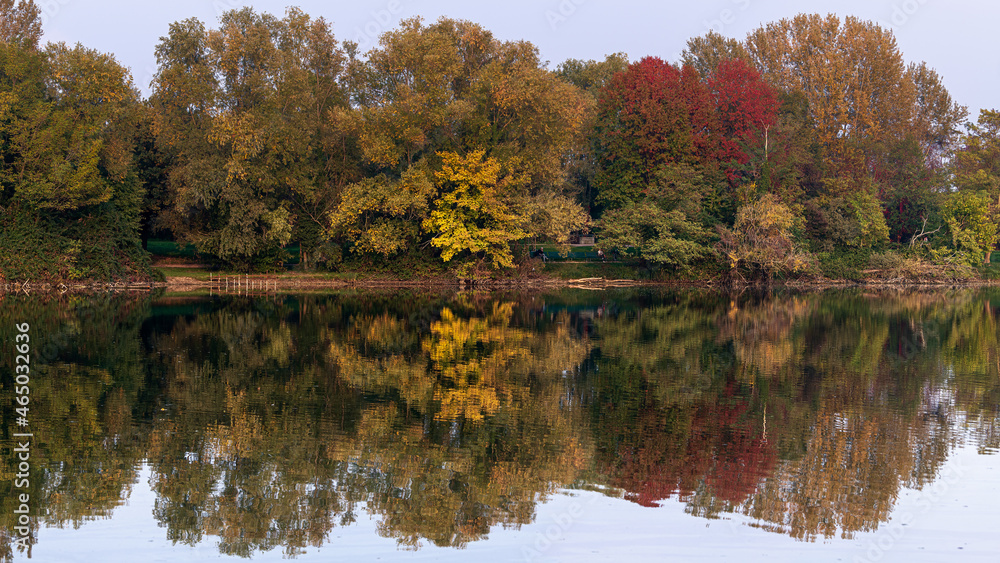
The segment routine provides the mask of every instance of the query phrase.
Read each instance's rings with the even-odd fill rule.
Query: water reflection
[[[149,463],[156,500],[154,513],[168,539],[185,545],[215,538],[222,553],[245,556],[278,548],[290,557],[328,542],[332,531],[371,513],[380,534],[414,550],[424,543],[457,547],[486,539],[495,525],[516,528],[532,521],[538,504],[559,487],[595,488],[648,507],[677,500],[694,516],[712,518],[739,512],[760,526],[806,540],[871,531],[886,522],[902,490],[931,484],[958,443],[975,443],[983,454],[997,451],[1000,395],[999,291],[723,295],[701,291],[484,295],[395,292],[245,299],[164,298],[44,299],[6,296],[0,304],[0,338],[10,343],[14,323],[30,320],[39,362],[33,367],[31,429],[35,436],[30,492],[44,525],[75,526],[111,515],[137,484],[140,464]],[[0,548],[12,553],[14,519],[12,426],[7,424],[0,461]],[[2,402],[3,421],[15,417],[12,401]],[[2,394],[9,396],[13,375],[4,372]]]

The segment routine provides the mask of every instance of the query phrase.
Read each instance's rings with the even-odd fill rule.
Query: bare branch
[[[927,218],[922,216],[923,224],[920,232],[913,235],[909,244],[909,248],[913,248],[915,244],[921,239],[933,234],[939,231],[943,228],[943,225],[932,231],[926,231],[927,223]]]

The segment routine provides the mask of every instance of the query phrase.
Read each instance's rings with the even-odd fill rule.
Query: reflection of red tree
[[[742,430],[720,444],[716,454],[716,463],[705,479],[706,483],[715,497],[735,505],[742,502],[755,491],[758,484],[773,471],[776,463],[776,455],[773,448],[766,440],[752,437]]]
[[[768,441],[758,436],[746,416],[747,404],[734,396],[730,387],[718,403],[686,409],[681,408],[661,409],[653,405],[643,406],[636,418],[634,429],[621,439],[617,452],[607,452],[617,456],[606,465],[611,485],[625,490],[625,498],[644,506],[656,506],[658,502],[675,494],[682,498],[691,495],[703,482],[715,498],[735,504],[742,502],[756,489],[758,483],[772,472],[776,464],[776,452]]]
[[[668,428],[664,418],[664,412],[654,409],[648,409],[639,414],[636,431],[619,449],[619,462],[610,468],[611,485],[625,490],[625,498],[646,507],[656,506],[657,502],[674,494],[685,496],[693,491],[701,475],[705,474],[711,466],[710,452],[694,444],[700,440],[695,436],[679,436],[676,428]],[[688,421],[675,421],[671,422],[686,425]]]

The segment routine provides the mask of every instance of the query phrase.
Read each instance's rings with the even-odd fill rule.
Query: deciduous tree
[[[801,14],[792,18],[770,23],[750,33],[745,44],[751,59],[768,82],[787,92],[803,92],[808,103],[808,110],[826,159],[840,169],[858,175],[864,175],[870,166],[870,160],[880,143],[900,138],[909,127],[916,100],[916,87],[906,68],[892,33],[873,23],[849,16],[842,21],[833,14],[826,16]]]
[[[21,42],[4,42],[0,44],[0,172],[0,210],[3,229],[4,258],[0,275],[62,278],[85,277],[104,279],[147,275],[148,261],[139,247],[138,229],[143,190],[134,166],[135,129],[140,110],[138,93],[133,86],[128,72],[112,56],[79,46],[71,48],[61,43],[48,45],[43,52]]]
[[[468,251],[475,257],[489,260],[495,268],[513,266],[513,256],[510,247],[511,242],[524,238],[529,234],[525,229],[526,217],[505,194],[511,192],[508,185],[521,180],[515,175],[505,174],[497,160],[485,156],[485,151],[475,151],[464,157],[454,153],[441,153],[442,167],[434,176],[440,193],[433,210],[423,224],[424,229],[433,234],[430,244],[442,249],[442,258],[447,262],[460,253]]]
[[[596,154],[599,170],[595,180],[598,192],[597,203],[611,210],[639,201],[661,166],[679,163],[694,164],[697,160],[697,150],[706,143],[701,138],[709,131],[696,129],[692,117],[696,114],[699,120],[709,118],[709,107],[692,107],[691,102],[704,102],[709,94],[692,68],[688,67],[683,71],[655,57],[647,57],[628,66],[627,71],[615,75],[600,97],[594,135],[597,143]]]
[[[320,235],[327,227],[327,213],[336,206],[343,187],[359,179],[359,164],[349,133],[351,122],[342,118],[348,103],[345,75],[347,60],[325,20],[312,18],[292,7],[283,19],[245,9],[223,13],[219,29],[209,30],[195,19],[172,24],[169,33],[156,48],[159,65],[151,99],[159,142],[170,158],[169,179],[173,205],[171,225],[177,236],[226,261],[248,267],[266,253],[272,256],[296,234],[302,243],[303,261],[322,241]]]
[[[703,76],[709,76],[715,73],[721,62],[739,60],[749,63],[750,57],[745,46],[738,40],[724,36],[712,30],[702,36],[692,38],[687,41],[686,46],[681,55],[681,64],[694,67]]]
[[[601,236],[600,247],[607,249],[616,249],[623,252],[630,248],[636,249],[640,257],[653,264],[665,266],[675,270],[690,270],[691,266],[711,255],[711,249],[705,245],[709,238],[709,232],[702,228],[700,224],[692,221],[679,210],[665,211],[648,200],[640,203],[606,211],[599,223]]]
[[[469,22],[443,18],[428,26],[416,18],[404,21],[399,28],[382,36],[380,43],[355,70],[358,142],[369,167],[395,185],[415,167],[437,174],[446,168],[442,154],[477,154],[503,168],[503,180],[492,189],[497,200],[516,208],[518,228],[511,232],[536,235],[564,242],[571,231],[585,224],[586,214],[569,196],[574,190],[567,180],[566,161],[577,145],[586,107],[586,96],[577,88],[544,67],[533,44],[499,41],[483,28]],[[422,221],[440,243],[446,230],[441,213],[459,203],[455,200],[435,202],[435,218]],[[506,257],[491,261],[496,266],[508,263]],[[442,256],[448,261],[455,253],[444,250]],[[492,257],[502,256],[504,252],[490,251]],[[452,197],[446,189],[441,198]]]
[[[41,11],[33,0],[0,0],[0,42],[16,44],[27,49],[37,49],[42,32]]]
[[[990,255],[1000,238],[997,222],[997,216],[1000,210],[987,194],[981,192],[961,191],[950,194],[942,206],[942,215],[951,232],[953,244],[956,250],[969,253],[975,256],[981,256],[985,253],[984,263],[990,264]]]

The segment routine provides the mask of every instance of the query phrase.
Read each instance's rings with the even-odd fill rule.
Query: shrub
[[[893,251],[885,251],[887,252],[872,254],[868,260],[868,269],[886,270],[890,270],[901,267],[905,263],[905,258]]]
[[[765,194],[760,199],[739,209],[733,231],[722,227],[718,227],[721,240],[717,246],[722,255],[726,257],[731,273],[739,276],[741,271],[749,274],[750,278],[770,280],[777,275],[811,275],[817,272],[815,258],[811,255],[796,249],[791,237],[791,230],[794,224],[794,217],[790,209],[779,201],[773,194]]]

